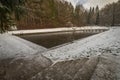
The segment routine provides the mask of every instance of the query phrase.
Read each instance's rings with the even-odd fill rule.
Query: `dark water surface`
[[[45,47],[48,48],[54,47],[62,44],[70,42],[74,40],[80,39],[96,34],[94,33],[81,33],[77,32],[74,34],[71,32],[62,32],[58,33],[53,33],[41,34],[37,34],[23,35],[18,36],[20,37],[27,40],[37,44]]]

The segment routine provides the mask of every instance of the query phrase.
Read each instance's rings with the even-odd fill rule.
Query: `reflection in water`
[[[81,39],[92,35],[96,33],[82,33],[76,32],[73,37],[73,33],[69,32],[62,32],[60,33],[54,33],[40,34],[36,34],[26,35],[22,35],[18,36],[20,37],[27,40],[37,44],[40,45],[45,46],[43,47],[49,48],[57,46],[65,43],[70,42],[73,40]]]

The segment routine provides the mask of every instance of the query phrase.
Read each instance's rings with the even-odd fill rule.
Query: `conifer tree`
[[[91,21],[91,16],[92,8],[90,7],[87,18],[87,25],[90,25]]]
[[[112,26],[116,25],[115,24],[115,3],[113,3],[112,10]]]
[[[22,15],[25,9],[24,7],[25,5],[25,0],[0,0],[0,32],[2,33],[9,29],[13,24],[14,24],[15,20],[19,20],[21,15]]]
[[[97,6],[96,9],[96,20],[95,25],[99,25],[99,20],[100,22],[99,16],[100,18],[99,11],[99,6]]]

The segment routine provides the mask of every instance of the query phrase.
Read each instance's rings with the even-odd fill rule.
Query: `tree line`
[[[21,17],[25,10],[25,6],[24,8],[25,4],[25,0],[0,0],[0,33],[6,32],[5,31],[10,29],[11,26],[15,25],[15,21],[19,20],[20,19],[20,15]]]
[[[72,18],[74,9],[71,3],[65,2],[67,1],[62,1],[62,2],[58,0],[29,0],[27,3],[26,8],[27,6],[28,14],[27,13],[26,17],[22,18],[21,21],[18,22],[18,28],[21,29],[29,29],[44,28],[50,28],[63,27],[67,26],[68,21],[69,22],[72,22],[73,19]]]
[[[17,25],[18,29],[32,29],[49,28],[65,27],[78,26],[76,27],[85,26],[95,25],[110,26],[119,25],[120,23],[120,0],[119,1],[115,3],[107,4],[104,8],[100,9],[99,10],[99,6],[94,7],[90,7],[90,8],[91,9],[87,10],[82,6],[84,5],[76,5],[76,7],[74,8],[71,3],[69,3],[63,0],[27,0],[15,0],[17,1],[10,0],[1,0],[0,3],[0,22],[1,20],[0,26],[1,24],[0,28],[2,31],[7,29],[9,24],[10,27],[13,23],[16,25]],[[20,14],[23,14],[24,11],[25,15],[24,16]],[[4,16],[7,18],[2,18]],[[7,1],[7,3],[5,2]],[[10,14],[9,12],[10,10]],[[20,18],[21,16],[21,20]],[[7,20],[8,19],[10,20]]]
[[[120,0],[117,0],[119,1],[115,3],[115,2],[111,4],[106,5],[100,12],[100,25],[104,25],[108,26],[112,25],[110,26],[120,25]]]

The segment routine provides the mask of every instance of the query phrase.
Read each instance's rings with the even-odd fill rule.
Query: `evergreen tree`
[[[99,20],[100,22],[99,16],[100,18],[99,11],[99,7],[97,5],[96,10],[96,20],[95,24],[98,25],[99,25]]]
[[[90,18],[91,22],[90,20],[91,23],[89,24],[94,25],[95,23],[95,19],[96,21],[95,14],[96,16],[95,9],[93,6],[91,13],[91,20]]]
[[[77,26],[83,26],[85,23],[85,18],[86,18],[84,13],[86,12],[83,6],[81,5],[77,5],[74,12],[74,19],[73,23]]]
[[[116,25],[115,24],[115,3],[113,3],[112,12],[112,26]]]
[[[13,25],[14,21],[15,20],[19,20],[20,18],[20,17],[25,9],[24,7],[25,3],[25,0],[0,0],[0,29],[1,33],[2,33],[9,29],[9,27]]]
[[[107,25],[111,26],[110,25],[114,26],[115,25],[119,25],[120,23],[120,1],[116,2],[110,4],[108,4],[99,12],[101,13],[100,16],[101,22],[100,20],[100,25],[105,25],[109,26]]]
[[[90,7],[87,18],[87,25],[90,25],[91,21],[91,16],[92,8]]]

